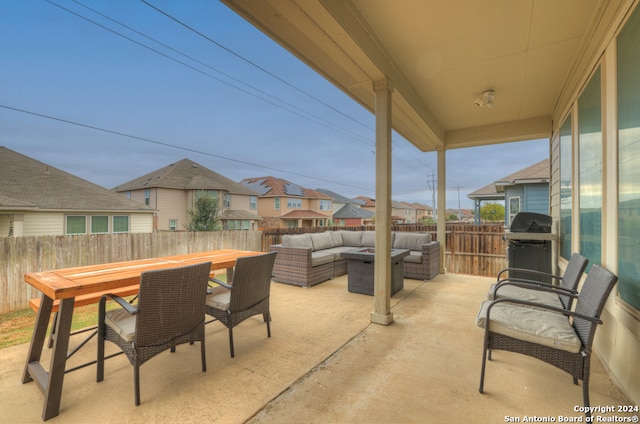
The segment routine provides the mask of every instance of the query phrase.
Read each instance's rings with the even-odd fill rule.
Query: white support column
[[[446,257],[446,152],[443,147],[439,147],[437,151],[438,192],[437,213],[437,238],[440,244],[440,273],[442,274],[446,273],[446,265],[445,261]]]
[[[376,127],[376,204],[374,278],[374,310],[371,314],[371,322],[376,324],[387,325],[393,322],[393,315],[390,310],[391,284],[391,208],[392,140],[391,136],[392,122],[391,116],[392,98],[392,87],[387,79],[374,82]]]

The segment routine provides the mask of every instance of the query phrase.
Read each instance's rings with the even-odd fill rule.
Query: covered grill
[[[549,273],[552,271],[551,243],[555,236],[552,232],[552,218],[547,215],[530,212],[520,212],[513,219],[510,227],[510,231],[505,235],[509,242],[508,249],[508,266],[511,268],[524,268]],[[510,277],[532,279],[531,275],[515,272],[510,272]],[[549,278],[541,277],[535,280],[547,282],[551,282]]]

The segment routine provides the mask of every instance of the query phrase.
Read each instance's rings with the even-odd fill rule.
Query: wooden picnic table
[[[232,279],[233,268],[238,258],[262,254],[262,252],[225,249],[212,251],[104,264],[29,273],[25,274],[25,282],[42,292],[41,300],[25,365],[22,383],[34,381],[45,396],[42,419],[46,420],[59,414],[63,381],[66,368],[66,364],[75,298],[79,296],[108,291],[139,284],[141,275],[145,271],[173,268],[206,262],[212,262],[211,270],[227,269],[228,282]],[[45,341],[48,324],[55,300],[59,302],[54,343],[48,371],[41,365],[40,360]]]

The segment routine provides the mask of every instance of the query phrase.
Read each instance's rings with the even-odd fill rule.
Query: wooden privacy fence
[[[287,228],[258,231],[178,232],[61,236],[20,237],[0,238],[0,313],[28,308],[28,300],[40,294],[24,281],[24,274],[30,272],[172,255],[227,248],[246,250],[269,251],[269,245],[281,243],[282,235],[331,230],[375,230],[374,226]],[[507,243],[504,239],[504,227],[500,224],[475,225],[459,224],[447,224],[445,263],[447,272],[485,276],[496,276],[501,269],[507,266],[506,251]],[[392,231],[427,232],[437,241],[437,229],[435,225],[404,224],[392,226]]]
[[[496,276],[499,271],[507,266],[506,250],[508,243],[504,238],[504,224],[486,224],[480,225],[452,223],[446,225],[446,238],[445,265],[447,272],[485,276]],[[354,231],[375,230],[375,226],[353,226],[349,227],[315,227],[264,229],[262,251],[268,251],[270,245],[282,243],[282,235],[312,232],[320,232],[328,230],[349,230]],[[419,232],[426,232],[432,235],[433,240],[437,240],[437,225],[410,224],[392,225],[392,231]]]
[[[13,237],[0,238],[0,313],[27,308],[29,299],[39,296],[39,292],[24,282],[24,273],[55,269],[181,254],[226,248],[261,251],[262,231],[219,231],[217,232],[169,232],[67,236]]]

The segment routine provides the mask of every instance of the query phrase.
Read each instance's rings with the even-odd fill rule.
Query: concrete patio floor
[[[199,346],[181,345],[176,353],[164,352],[141,367],[141,405],[135,408],[133,396],[133,369],[123,355],[106,361],[104,382],[95,383],[95,365],[65,375],[60,415],[47,421],[53,423],[165,422],[234,423],[491,423],[508,422],[509,418],[553,417],[558,422],[560,416],[585,417],[573,408],[582,405],[582,391],[567,374],[537,360],[506,352],[495,352],[487,368],[484,395],[478,392],[483,333],[474,323],[475,315],[493,279],[452,274],[445,274],[427,282],[405,279],[405,288],[391,299],[395,321],[388,327],[370,324],[369,317],[373,304],[373,297],[348,292],[346,275],[307,289],[276,283],[272,285],[272,338],[266,338],[266,327],[258,316],[247,320],[234,330],[236,358],[229,358],[227,329],[217,322],[207,325],[207,372],[200,372]],[[44,397],[34,383],[20,384],[21,377],[28,348],[27,344],[0,350],[0,423],[40,423]],[[610,380],[597,357],[592,362],[591,387],[591,406],[628,405],[627,400]],[[95,358],[95,344],[94,339],[72,358],[69,366]],[[609,417],[630,415],[612,413],[595,415]]]

